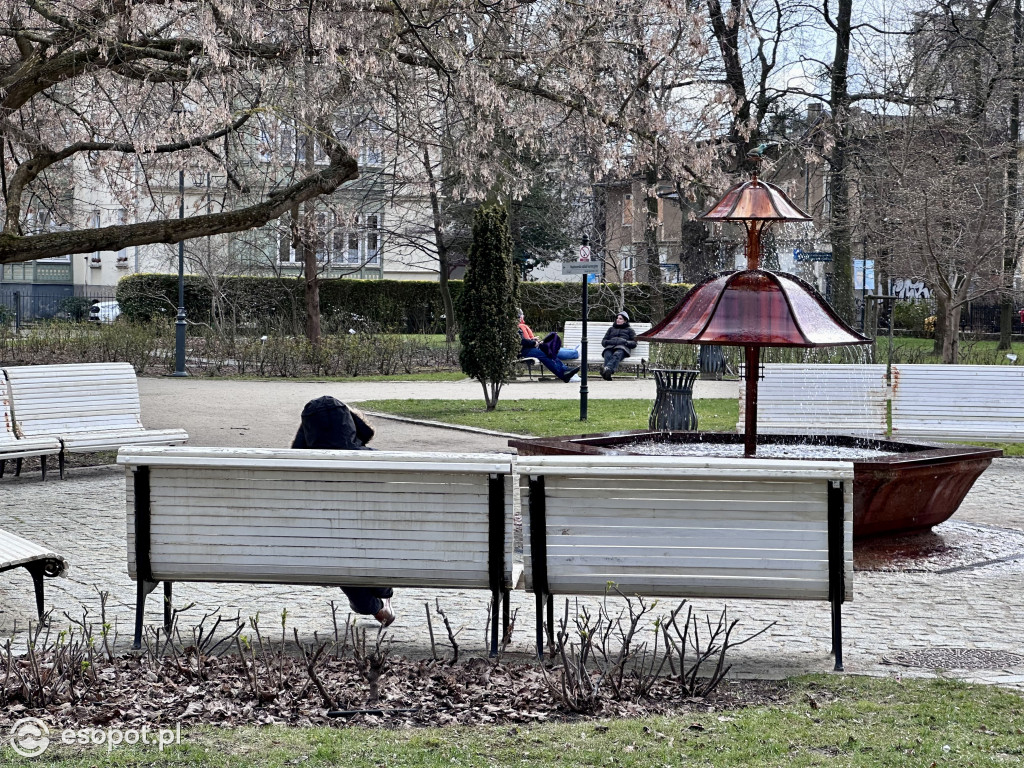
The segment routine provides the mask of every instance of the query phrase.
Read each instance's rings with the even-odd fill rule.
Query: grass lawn
[[[496,411],[486,412],[482,398],[478,400],[367,400],[359,404],[362,409],[520,434],[545,436],[642,429],[647,429],[651,403],[650,399],[588,400],[588,420],[582,423],[579,418],[579,402],[575,400],[499,400]],[[738,402],[734,399],[704,399],[694,401],[701,430],[734,432],[738,416]]]
[[[717,768],[772,766],[906,766],[912,768],[1020,765],[1024,760],[1024,700],[1021,695],[992,687],[967,685],[943,680],[920,681],[836,676],[811,676],[784,683],[780,703],[706,712],[699,706],[685,715],[631,720],[578,720],[570,723],[424,729],[247,727],[235,729],[182,728],[182,744],[168,746],[161,752],[154,747],[120,746],[108,753],[105,746],[67,746],[53,743],[41,758],[25,759],[14,753],[5,738],[0,750],[0,764],[19,766],[47,765],[57,768],[88,768],[92,766],[217,767],[258,768],[284,766],[409,767],[494,766],[713,766]]]

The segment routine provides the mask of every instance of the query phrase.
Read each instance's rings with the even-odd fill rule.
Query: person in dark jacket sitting
[[[629,314],[623,309],[617,316],[614,322],[606,332],[602,340],[604,363],[601,374],[605,380],[611,380],[613,374],[623,359],[630,356],[631,350],[637,346],[635,331],[629,326]]]
[[[352,410],[345,404],[330,395],[310,400],[303,409],[301,416],[301,424],[291,446],[294,449],[361,450],[373,450],[366,445],[373,437],[374,431],[358,411]],[[396,619],[391,606],[393,591],[390,587],[350,587],[342,586],[342,590],[348,598],[351,609],[357,614],[372,615],[384,627],[390,626]]]
[[[550,357],[542,348],[539,341],[525,321],[523,310],[517,308],[518,322],[518,328],[521,338],[521,357],[531,357],[536,359],[561,380],[567,383],[571,381],[573,376],[579,371],[578,367],[567,369],[559,359]]]

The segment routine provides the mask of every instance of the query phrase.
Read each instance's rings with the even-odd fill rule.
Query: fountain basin
[[[952,516],[978,477],[1002,451],[974,446],[878,439],[839,435],[818,436],[773,434],[758,437],[758,445],[806,445],[883,450],[885,455],[854,460],[853,519],[853,538],[927,529],[944,521]],[[523,455],[637,455],[636,445],[650,441],[705,445],[709,459],[714,456],[714,446],[743,445],[743,434],[699,432],[664,432],[638,430],[559,437],[509,440],[509,445]]]

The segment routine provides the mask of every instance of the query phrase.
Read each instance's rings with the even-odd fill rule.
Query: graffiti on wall
[[[909,300],[920,299],[927,299],[931,298],[931,293],[923,280],[907,278],[894,278],[889,280],[889,294],[901,299]]]

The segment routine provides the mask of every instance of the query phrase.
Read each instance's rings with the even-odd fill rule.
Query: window
[[[633,198],[632,194],[626,194],[623,199],[622,220],[622,227],[631,227],[633,224],[634,213],[633,208]]]
[[[379,240],[380,216],[373,214],[366,216],[366,263],[375,265],[379,263]]]

